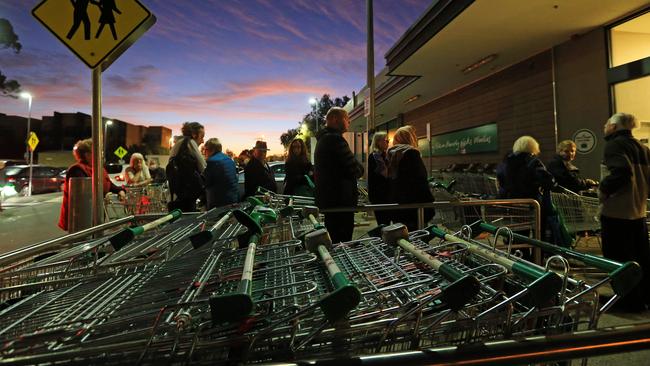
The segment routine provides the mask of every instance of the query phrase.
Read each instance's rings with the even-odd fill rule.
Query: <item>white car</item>
[[[284,188],[285,170],[285,161],[274,161],[268,163],[270,169],[273,171],[276,183],[277,192],[282,193]],[[243,197],[245,191],[244,184],[245,179],[244,176],[244,170],[238,173],[238,182],[240,197]]]
[[[119,187],[126,185],[126,177],[125,170],[130,164],[123,164],[109,163],[111,164],[106,164],[105,168],[106,168],[107,172],[112,183]]]

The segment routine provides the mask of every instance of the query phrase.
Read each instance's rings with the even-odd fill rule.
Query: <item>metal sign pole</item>
[[[375,114],[375,90],[374,67],[374,58],[373,15],[373,0],[367,0],[367,84],[369,92],[368,105],[368,111],[366,131],[368,136],[367,143],[368,144],[370,140],[370,130],[375,128],[375,120],[374,122]],[[370,158],[369,149],[369,145],[364,147],[365,151],[365,179],[368,180],[369,156]]]
[[[29,173],[28,192],[28,196],[32,196],[32,191],[33,169],[33,150],[28,143],[29,159]],[[28,127],[27,138],[29,142],[31,135],[31,116],[32,102],[32,98],[30,95],[28,102],[28,119],[27,123]]]
[[[102,72],[100,67],[96,67],[92,71],[92,141],[93,145],[92,152],[92,225],[95,226],[102,224],[104,220],[103,195],[103,168],[102,164],[103,146],[103,133],[102,122],[101,99],[101,76]]]

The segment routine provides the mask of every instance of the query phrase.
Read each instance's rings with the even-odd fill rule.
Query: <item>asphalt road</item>
[[[27,245],[58,237],[67,234],[57,226],[62,198],[62,192],[41,194],[30,197],[11,197],[5,200],[2,204],[3,209],[0,213],[0,253],[4,253]]]

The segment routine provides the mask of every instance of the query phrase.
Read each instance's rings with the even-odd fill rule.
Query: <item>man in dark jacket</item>
[[[363,175],[364,168],[355,158],[351,151],[347,142],[341,134],[349,129],[350,122],[348,114],[344,109],[337,107],[331,107],[326,116],[326,127],[319,135],[315,150],[315,176],[316,191],[315,200],[318,207],[322,209],[328,208],[353,207],[357,205],[358,194],[357,187],[357,179]],[[354,226],[354,212],[345,212],[341,213],[325,213],[325,225],[334,243],[351,240]]]
[[[553,175],[558,185],[575,192],[589,189],[591,187],[596,186],[599,184],[591,179],[583,179],[579,173],[579,169],[571,163],[575,159],[576,151],[576,144],[570,140],[564,140],[559,143],[557,147],[557,153],[547,166],[548,171]]]
[[[643,311],[650,302],[650,251],[646,221],[647,198],[649,193],[650,171],[650,150],[632,136],[631,129],[638,127],[638,121],[633,115],[622,113],[615,113],[604,125],[605,138],[606,142],[603,162],[609,174],[603,179],[600,185],[602,244],[603,256],[620,262],[635,261],[641,265],[644,275],[640,284],[617,304],[621,310],[633,312]]]
[[[266,162],[266,156],[268,149],[265,141],[257,141],[255,146],[253,149],[253,156],[245,167],[245,189],[244,198],[255,195],[259,186],[273,192],[277,192],[277,188],[273,172]]]

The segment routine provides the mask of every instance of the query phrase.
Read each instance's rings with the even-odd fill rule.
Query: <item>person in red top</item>
[[[72,177],[92,177],[92,139],[85,139],[77,142],[73,149],[73,154],[77,162],[68,168],[66,174],[66,178],[63,191],[63,198],[58,226],[64,230],[68,231],[68,209],[69,195],[68,180]],[[104,168],[103,173],[103,192],[118,193],[122,200],[125,196],[125,191],[121,188],[116,186],[111,182],[107,172]]]

